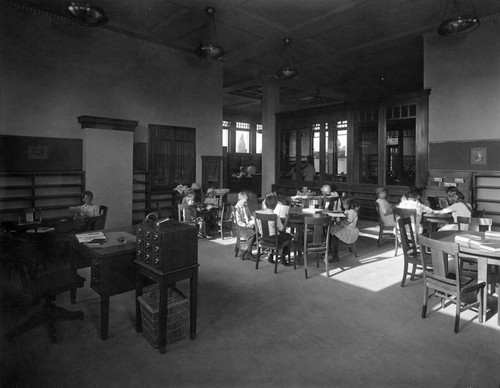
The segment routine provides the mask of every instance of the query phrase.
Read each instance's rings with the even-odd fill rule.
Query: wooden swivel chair
[[[411,217],[412,227],[416,232],[418,226],[416,220],[416,209],[408,209],[400,208],[396,206],[393,209],[394,218],[396,226],[395,235],[396,236],[395,241],[395,252],[394,256],[398,256],[398,248],[400,244],[400,237],[399,239],[400,234],[397,219],[405,217]],[[418,245],[417,236],[416,238],[416,242]]]
[[[99,215],[94,217],[89,217],[86,222],[87,222],[87,231],[96,230],[101,230],[105,229],[106,220],[107,216],[108,208],[107,206],[101,205],[99,208]]]
[[[444,300],[448,300],[456,304],[456,308],[454,332],[458,334],[460,321],[460,313],[466,309],[478,308],[478,320],[482,324],[483,316],[483,295],[485,286],[485,282],[479,282],[475,279],[469,277],[463,276],[460,262],[459,247],[457,243],[436,240],[420,235],[419,240],[422,253],[429,251],[432,263],[432,269],[428,268],[424,261],[422,263],[424,267],[423,275],[424,277],[424,295],[422,311],[422,318],[426,318],[428,298],[433,295],[441,298],[442,306],[444,306]],[[475,295],[477,300],[470,302],[466,299],[468,295]],[[451,262],[454,267],[454,273],[450,272],[448,267]],[[449,257],[455,259],[449,262]],[[430,290],[434,291],[429,295]]]
[[[398,227],[404,259],[403,278],[402,276],[401,287],[404,287],[408,275],[410,275],[410,279],[413,281],[416,276],[422,277],[422,274],[416,274],[416,269],[423,269],[422,260],[426,260],[426,268],[432,268],[432,263],[429,261],[427,256],[422,257],[418,246],[415,241],[415,235],[413,231],[411,217],[403,217],[398,220]],[[409,269],[410,264],[412,267],[410,273]]]
[[[288,247],[288,256],[290,260],[290,257],[292,240],[280,241],[278,238],[277,221],[278,215],[273,213],[265,213],[255,212],[254,214],[258,231],[256,240],[257,246],[257,259],[255,268],[258,269],[261,254],[263,250],[268,250],[269,254],[273,254],[276,259],[274,265],[274,273],[277,273],[278,264],[280,255],[282,255],[285,247]],[[275,224],[275,234],[271,235],[269,225],[270,222]],[[294,260],[294,268],[296,268],[296,263]],[[286,220],[284,224],[286,230]]]
[[[329,244],[330,238],[330,227],[332,223],[330,216],[324,216],[320,217],[304,217],[304,229],[298,241],[294,242],[294,245],[302,247],[303,251],[305,277],[308,278],[308,258],[313,255],[316,259],[316,266],[319,267],[319,262],[322,258],[324,260],[327,277],[329,276],[329,266],[328,255],[330,248]]]
[[[397,236],[394,235],[395,223],[393,219],[389,224],[380,214],[379,204],[375,201],[375,207],[377,212],[379,227],[379,233],[377,243],[379,247],[384,243],[384,239],[396,239],[397,241]]]
[[[55,324],[56,320],[78,319],[82,320],[84,316],[83,311],[69,311],[54,304],[57,295],[61,293],[83,287],[85,279],[79,276],[73,263],[65,263],[57,260],[49,261],[40,246],[40,242],[36,240],[26,239],[18,240],[18,258],[25,264],[28,277],[28,283],[26,288],[31,295],[33,303],[37,303],[41,300],[44,300],[42,309],[16,328],[11,330],[6,334],[6,338],[9,340],[28,331],[38,325],[43,323],[47,323],[50,337],[53,343],[57,343],[57,334]]]
[[[178,221],[182,223],[186,223],[194,225],[196,225],[197,212],[197,208],[196,205],[180,204],[178,204]]]

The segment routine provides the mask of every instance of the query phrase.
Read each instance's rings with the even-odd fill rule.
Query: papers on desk
[[[106,235],[102,232],[101,231],[98,231],[94,232],[82,233],[76,234],[76,237],[79,243],[83,243],[89,246],[98,246],[105,243],[107,239]]]

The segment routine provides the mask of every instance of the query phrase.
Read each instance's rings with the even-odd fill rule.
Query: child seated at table
[[[421,222],[423,213],[434,213],[434,211],[429,207],[425,205],[420,202],[421,194],[417,188],[412,188],[405,194],[406,200],[400,202],[397,206],[398,208],[407,209],[416,209],[416,219],[415,221],[417,225],[412,225],[415,235],[422,234],[423,228]]]
[[[393,213],[393,205],[387,201],[386,197],[387,195],[387,189],[384,187],[380,187],[376,189],[377,198],[375,202],[377,203],[378,207],[379,214],[382,221],[383,225],[388,226],[394,226],[395,224]]]
[[[204,204],[209,205],[207,208],[218,207],[219,205],[218,200],[215,194],[216,194],[216,192],[214,188],[208,188],[207,190],[206,197],[204,203]]]
[[[92,217],[99,216],[99,206],[93,204],[93,193],[90,191],[85,191],[83,197],[83,205],[75,207],[71,207],[68,209],[72,212],[75,212],[75,217]]]
[[[472,209],[471,205],[465,202],[465,195],[455,188],[454,190],[450,190],[447,194],[447,200],[450,205],[443,209],[433,212],[436,214],[451,214],[454,220],[454,224],[445,224],[439,228],[440,231],[449,230],[458,230],[457,218],[458,216],[470,218]],[[468,225],[463,225],[464,229],[468,229]]]
[[[339,259],[338,253],[339,247],[339,242],[341,241],[347,244],[351,244],[357,241],[359,234],[359,229],[357,228],[358,214],[360,207],[353,199],[349,197],[342,198],[342,204],[344,208],[344,213],[346,217],[341,219],[339,223],[330,228],[330,233],[331,235],[330,244],[332,255],[331,261],[338,261]]]
[[[271,214],[276,214],[278,215],[276,223],[272,222],[268,222],[269,226],[269,232],[270,236],[274,236],[278,232],[278,240],[280,244],[284,242],[292,240],[293,236],[285,231],[286,227],[279,216],[279,213],[276,212],[277,206],[279,202],[276,195],[270,195],[265,197],[265,209],[256,211],[260,213]],[[283,265],[288,266],[291,264],[286,260],[286,255],[288,255],[289,246],[284,246],[282,254],[280,260]],[[268,260],[270,263],[274,263],[272,255],[269,255]],[[260,231],[262,234],[262,229],[260,225],[259,226]]]
[[[196,209],[184,209],[183,211],[184,221],[189,222],[193,222],[197,225],[198,229],[198,237],[201,238],[212,238],[206,234],[206,225],[205,221],[203,217],[196,217]],[[187,205],[196,206],[195,199],[195,194],[193,190],[188,189],[182,201],[182,204]]]

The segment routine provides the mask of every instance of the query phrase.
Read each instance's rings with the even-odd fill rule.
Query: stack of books
[[[105,243],[107,239],[106,235],[101,231],[95,231],[91,232],[83,233],[76,234],[76,237],[79,243],[83,243],[89,246],[98,246]]]
[[[476,235],[470,234],[464,234],[455,236],[455,241],[459,243],[460,245],[464,245],[471,248],[475,248],[492,252],[500,252],[500,232],[495,232],[487,231],[484,233],[484,237]]]

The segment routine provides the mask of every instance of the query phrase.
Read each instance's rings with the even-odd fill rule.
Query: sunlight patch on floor
[[[373,292],[377,292],[400,283],[402,271],[402,263],[401,258],[394,256],[394,250],[379,253],[375,255],[361,258],[353,265],[349,265],[349,262],[344,263],[340,262],[335,264],[336,268],[329,269],[329,280],[338,281],[350,285],[365,289]],[[388,266],[388,260],[393,259],[393,265]],[[327,278],[326,271],[320,275]]]
[[[234,245],[236,241],[236,238],[226,238],[222,239],[218,238],[217,239],[207,240],[207,242],[214,243],[216,244],[225,246],[230,245]]]

